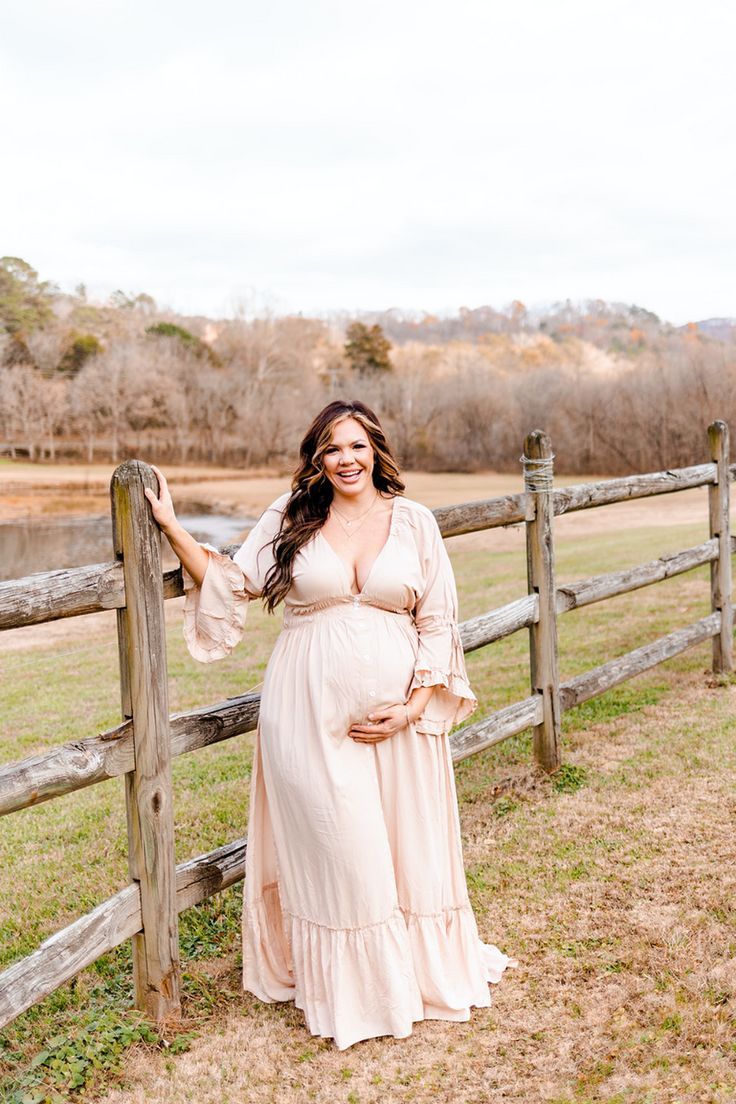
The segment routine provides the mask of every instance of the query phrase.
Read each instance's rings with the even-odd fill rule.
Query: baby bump
[[[331,742],[345,738],[351,723],[364,719],[377,708],[404,701],[413,676],[418,646],[417,632],[411,617],[365,606],[361,608],[347,605],[322,611],[306,624],[283,631],[277,642],[266,672],[261,703],[261,718],[265,738],[271,742],[312,740],[329,737]]]
[[[324,646],[330,657],[325,689],[333,701],[338,715],[349,722],[363,718],[376,708],[404,700],[413,675],[418,645],[416,630],[411,619],[372,607],[347,610],[340,620],[337,631],[326,631],[323,636]]]

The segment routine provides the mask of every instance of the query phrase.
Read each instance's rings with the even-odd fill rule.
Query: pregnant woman
[[[146,491],[154,514],[185,569],[185,637],[192,656],[206,663],[228,654],[243,635],[248,601],[261,597],[269,611],[283,601],[285,619],[264,676],[251,780],[243,914],[243,986],[265,1002],[295,1000],[311,1034],[333,1038],[339,1050],[376,1035],[409,1036],[414,1022],[427,1018],[469,1020],[471,1006],[489,1006],[489,988],[515,960],[480,939],[466,888],[449,731],[478,706],[468,682],[457,624],[457,596],[452,568],[434,515],[427,507],[404,497],[399,470],[376,415],[361,402],[334,401],[318,414],[302,441],[293,486],[266,509],[233,560],[194,540],[177,522],[164,476],[157,470],[159,495]]]

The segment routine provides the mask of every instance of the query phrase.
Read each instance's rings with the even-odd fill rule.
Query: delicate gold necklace
[[[372,511],[380,497],[377,491],[375,497],[370,507],[362,514],[352,519],[348,519],[338,510],[333,501],[331,504],[331,510],[334,511],[339,523],[350,540],[363,523],[370,512]],[[345,526],[355,526],[355,528],[350,529]],[[361,523],[356,526],[356,522]]]

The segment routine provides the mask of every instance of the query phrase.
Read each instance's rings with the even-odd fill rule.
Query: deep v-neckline
[[[393,535],[396,511],[396,502],[400,495],[394,495],[392,499],[392,506],[387,537],[373,561],[362,586],[357,592],[352,592],[352,581],[344,561],[324,535],[322,529],[318,530],[318,534],[340,565],[348,585],[349,593],[353,596],[363,595],[378,561],[383,554]]]

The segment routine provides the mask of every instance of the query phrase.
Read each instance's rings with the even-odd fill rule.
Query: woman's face
[[[353,498],[358,496],[369,487],[373,485],[372,475],[374,462],[374,451],[367,433],[362,424],[350,416],[338,422],[334,428],[330,443],[323,454],[322,461],[325,473],[337,492],[343,495]]]

